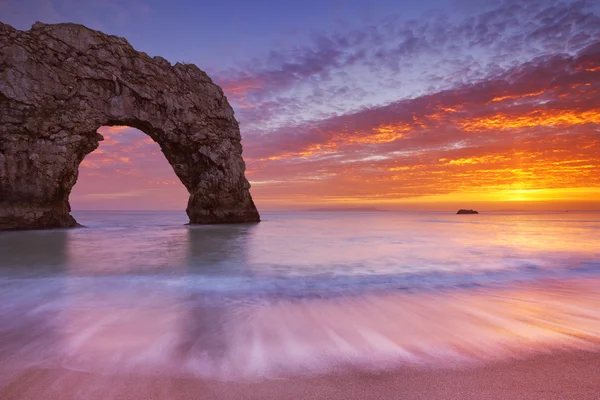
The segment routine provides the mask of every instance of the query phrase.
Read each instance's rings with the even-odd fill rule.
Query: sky
[[[244,0],[199,1],[91,0],[0,0],[0,20],[24,30],[36,22],[75,22],[127,38],[136,49],[177,62],[192,62],[208,73],[223,89],[240,123],[250,189],[259,210],[371,205],[382,209],[441,210],[457,207],[488,209],[600,209],[600,2],[539,0],[513,1],[448,0],[396,1],[306,0],[302,1]],[[142,132],[126,127],[103,127],[98,130],[106,140],[82,162],[79,179],[70,197],[73,209],[184,209],[188,195],[155,143]]]

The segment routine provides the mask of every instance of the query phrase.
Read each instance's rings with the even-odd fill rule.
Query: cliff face
[[[109,35],[74,24],[49,25],[37,23],[28,31],[20,31],[0,22],[0,229],[32,229],[76,226],[76,222],[70,214],[68,197],[77,179],[79,165],[85,156],[97,148],[102,137],[96,130],[104,125],[127,125],[142,130],[159,144],[166,158],[190,194],[187,211],[191,223],[230,223],[259,221],[259,215],[249,193],[249,182],[245,180],[240,131],[232,109],[222,91],[205,73],[193,65],[176,64],[172,66],[164,59],[136,51],[125,39]]]

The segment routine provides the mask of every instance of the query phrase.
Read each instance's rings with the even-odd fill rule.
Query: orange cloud
[[[255,89],[259,89],[261,87],[254,82],[246,81],[247,82],[242,81],[238,82],[233,82],[233,84],[227,84],[223,87],[224,93],[231,93],[235,96],[239,97],[243,96],[248,92]]]
[[[462,158],[453,160],[449,160],[442,158],[438,161],[446,163],[449,165],[457,165],[474,164],[491,163],[507,161],[511,159],[505,156],[491,155],[486,156],[472,157],[466,158]]]
[[[98,129],[98,133],[105,134],[103,133],[116,134],[121,133],[130,130],[134,129],[128,126],[104,126]]]
[[[156,143],[147,135],[130,127],[102,127],[97,131],[109,139],[100,142],[100,147],[85,158],[80,165],[78,180],[70,196],[71,205],[75,209],[184,209],[188,195],[186,188],[181,184]]]
[[[393,142],[402,138],[413,129],[413,126],[408,124],[397,123],[395,124],[388,124],[375,127],[371,133],[367,135],[357,135],[345,137],[341,136],[337,136],[336,139],[340,142],[347,144],[380,144]]]
[[[251,78],[240,78],[233,80],[226,80],[221,82],[221,86],[225,95],[235,100],[239,108],[249,108],[253,105],[247,102],[246,97],[249,93],[253,91],[261,88],[261,85],[255,80]]]
[[[599,97],[596,85],[585,82],[546,93],[551,101],[541,107],[533,102],[489,108],[484,104],[500,104],[501,101],[470,104],[462,102],[452,106],[437,107],[426,105],[420,113],[413,112],[403,121],[379,124],[370,129],[360,128],[352,132],[346,128],[341,132],[329,134],[317,132],[315,138],[328,137],[322,144],[311,144],[301,151],[282,153],[269,159],[277,162],[276,170],[270,170],[268,162],[259,166],[251,159],[248,164],[255,179],[268,182],[253,189],[257,196],[276,203],[288,194],[295,204],[375,204],[390,207],[435,207],[463,202],[492,204],[505,202],[518,203],[520,208],[539,207],[543,203],[549,208],[600,208],[600,113],[594,109],[580,109],[581,105],[594,104],[581,101],[587,97],[591,99]],[[310,181],[304,177],[317,171],[325,177],[320,181]],[[574,90],[578,92],[566,92],[568,98],[578,100],[556,103],[565,90]],[[352,122],[342,122],[342,126],[352,126]],[[581,88],[588,88],[582,95]],[[533,94],[524,97],[535,98]]]
[[[600,123],[600,111],[593,110],[589,111],[561,110],[535,110],[518,116],[499,114],[481,118],[473,118],[458,122],[461,128],[467,131],[498,130],[516,129],[533,127],[548,126],[571,126],[592,123]]]
[[[444,207],[450,204],[478,203],[493,204],[504,202],[534,205],[543,202],[556,202],[574,207],[584,204],[600,204],[600,112],[595,105],[600,103],[600,81],[595,80],[598,62],[587,55],[586,63],[565,58],[562,63],[554,60],[552,65],[524,66],[505,77],[470,85],[348,114],[285,128],[272,134],[248,135],[243,131],[244,154],[255,200],[259,206],[292,205],[299,208],[311,204],[375,204],[387,207]],[[81,164],[80,184],[86,193],[111,193],[103,199],[119,199],[130,204],[165,189],[165,198],[181,200],[181,209],[185,208],[187,193],[164,158],[157,144],[149,137],[127,127],[103,127],[98,131],[106,137],[99,150],[88,156]],[[224,84],[225,93],[245,101],[245,95],[261,87],[256,80],[246,79]],[[92,199],[79,196],[82,204],[91,204]],[[141,196],[119,196],[118,193],[135,193]],[[108,190],[109,185],[117,186],[118,190]]]
[[[536,97],[540,95],[544,94],[544,91],[537,91],[539,92],[514,95],[508,95],[504,96],[496,97],[491,100],[492,102],[496,102],[503,101],[509,99],[517,99],[531,97]]]

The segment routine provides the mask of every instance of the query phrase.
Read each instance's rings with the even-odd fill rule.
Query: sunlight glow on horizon
[[[577,159],[537,160],[542,154],[538,152],[511,151],[507,153],[453,158],[442,157],[429,164],[419,165],[390,166],[378,170],[374,163],[390,163],[387,157],[370,156],[369,167],[375,170],[361,181],[354,176],[342,186],[331,185],[327,194],[328,182],[340,178],[344,181],[344,172],[313,171],[314,176],[297,179],[288,179],[280,173],[279,179],[253,180],[253,169],[248,169],[247,175],[252,186],[251,190],[258,207],[302,209],[310,206],[361,205],[379,205],[400,209],[404,208],[444,209],[462,204],[478,204],[493,208],[509,207],[510,203],[518,203],[526,209],[561,209],[565,208],[600,209],[600,186],[552,187],[553,178],[551,172],[562,170],[576,175],[584,171],[594,174],[600,169],[597,159],[581,158]],[[75,209],[185,209],[187,193],[155,143],[143,133],[129,127],[103,127],[99,131],[105,138],[100,147],[83,161],[80,168],[79,182],[88,182],[76,185],[71,200]],[[385,181],[392,182],[407,173],[406,185],[422,193],[397,193],[375,190],[387,187]],[[441,188],[449,176],[464,181],[451,189],[436,193],[428,193],[429,183],[419,178],[429,175],[436,178],[432,184]],[[367,184],[373,180],[383,180],[383,184],[375,185],[372,193],[335,194],[336,191],[347,191],[351,185]],[[471,185],[463,183],[472,174],[490,178],[483,183]],[[514,164],[519,161],[519,168],[503,168],[507,164]],[[494,180],[507,181],[511,183],[492,185]],[[148,165],[155,165],[151,172],[157,176],[149,176]],[[561,150],[553,149],[550,154],[561,154]],[[320,185],[320,190],[315,191],[313,185]],[[540,182],[546,182],[548,187],[540,186]],[[376,130],[375,137],[381,133]]]
[[[352,47],[343,41],[317,43],[314,52],[278,53],[264,66],[248,66],[216,76],[240,122],[246,176],[252,185],[251,193],[258,208],[299,209],[323,205],[380,205],[396,209],[442,209],[480,205],[485,208],[570,209],[600,209],[600,71],[600,37],[591,36],[568,52],[556,52],[563,38],[550,38],[558,43],[546,43],[546,54],[529,59],[522,54],[510,65],[499,64],[482,69],[475,79],[467,79],[469,68],[479,67],[464,60],[465,78],[448,77],[448,83],[435,86],[437,69],[425,63],[422,77],[432,80],[419,96],[407,97],[398,84],[398,99],[384,104],[369,104],[369,80],[377,81],[381,77],[372,71],[364,76],[365,86],[352,88],[327,74],[352,75],[357,61],[345,58],[332,43],[350,51]],[[81,163],[79,180],[71,197],[74,208],[133,208],[184,209],[189,195],[151,138],[131,127],[102,127],[99,131],[105,138],[100,147]],[[423,49],[414,49],[420,56],[443,63],[455,53],[424,56]],[[358,67],[380,68],[369,59]],[[565,11],[592,18],[582,10],[571,9]],[[394,73],[402,78],[402,69]]]

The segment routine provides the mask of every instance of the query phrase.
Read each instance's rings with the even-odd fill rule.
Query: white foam
[[[0,351],[17,369],[35,365],[55,366],[107,374],[135,372],[202,376],[225,380],[275,378],[298,374],[315,374],[346,367],[372,369],[394,368],[402,365],[426,367],[452,367],[563,349],[595,349],[600,340],[600,280],[584,279],[561,282],[530,283],[504,288],[406,294],[374,294],[326,299],[282,300],[261,303],[225,302],[220,306],[180,291],[164,291],[143,284],[132,293],[131,285],[106,292],[89,292],[87,283],[75,279],[59,291],[39,288],[25,295],[15,288],[4,290],[1,295],[5,305],[0,311],[0,331],[12,340],[1,343]],[[30,280],[28,289],[35,288],[35,280]]]

